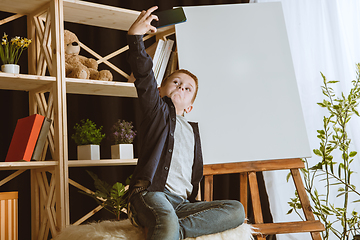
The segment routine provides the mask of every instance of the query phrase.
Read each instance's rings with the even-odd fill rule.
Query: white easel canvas
[[[176,37],[180,68],[188,69],[199,77],[199,92],[192,112],[186,116],[190,120],[199,122],[205,164],[227,163],[245,161],[295,158],[311,156],[291,55],[286,30],[281,3],[272,3],[217,5],[209,6],[183,7],[187,18],[187,22],[176,25]]]

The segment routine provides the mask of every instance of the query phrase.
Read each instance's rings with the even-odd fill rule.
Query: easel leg
[[[247,173],[240,173],[240,201],[244,207],[245,213],[245,218],[249,217],[248,216],[247,214],[248,206],[248,177]]]
[[[208,175],[204,177],[204,200],[207,201],[212,201],[213,199],[213,175]]]
[[[261,204],[260,200],[259,189],[256,174],[256,172],[250,172],[249,175],[249,182],[250,190],[252,201],[254,216],[255,223],[259,224],[263,223],[263,218]],[[266,240],[266,237],[261,235],[258,235],[257,238],[259,240]]]
[[[315,218],[311,209],[311,207],[310,202],[305,190],[301,177],[299,170],[300,169],[290,169],[291,171],[295,186],[296,187],[303,210],[306,220],[315,220]],[[319,232],[311,232],[312,239],[315,240],[321,240],[321,236]]]

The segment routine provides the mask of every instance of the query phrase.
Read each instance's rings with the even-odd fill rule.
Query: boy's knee
[[[167,228],[172,229],[178,229],[179,227],[179,220],[176,214],[172,212],[168,212],[170,213],[166,213],[161,216],[159,216],[159,223]]]
[[[163,214],[162,216],[158,216],[154,231],[159,231],[162,233],[157,232],[155,236],[162,236],[161,239],[178,239],[179,237],[179,228],[180,230],[179,222],[178,218],[176,214],[168,213],[170,214]]]
[[[231,214],[232,221],[237,222],[239,226],[240,225],[245,222],[245,211],[243,206],[241,203],[241,202],[234,200],[229,200],[228,204],[231,209],[232,209]]]

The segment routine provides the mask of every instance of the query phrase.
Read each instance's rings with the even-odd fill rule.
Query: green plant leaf
[[[87,145],[89,144],[100,145],[101,142],[104,137],[105,139],[105,134],[102,134],[101,131],[103,127],[96,128],[96,124],[90,120],[88,119],[83,119],[79,122],[81,123],[76,123],[74,127],[75,132],[71,137],[75,142],[78,145]]]
[[[349,155],[351,157],[355,157],[357,154],[357,152],[355,151],[351,151]]]
[[[286,177],[287,183],[292,175],[291,172],[289,172]]]
[[[322,152],[318,149],[313,149],[314,154],[321,157],[323,156]]]
[[[83,192],[82,193],[91,197],[95,199],[97,203],[102,205],[106,210],[114,214],[119,221],[121,210],[127,207],[127,203],[126,197],[128,190],[128,186],[126,186],[121,183],[117,182],[112,186],[106,182],[98,178],[96,174],[92,173],[91,171],[87,171],[89,175],[93,178],[95,188],[97,189],[95,193],[91,194]],[[131,178],[130,176],[127,180]]]

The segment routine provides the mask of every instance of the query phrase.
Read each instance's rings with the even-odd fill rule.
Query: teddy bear
[[[80,49],[80,43],[76,35],[72,32],[68,30],[64,30],[64,37],[65,59],[65,65],[66,77],[72,78],[91,79],[95,80],[112,81],[113,77],[109,70],[104,70],[98,71],[98,64],[95,59],[89,58],[79,55]]]

